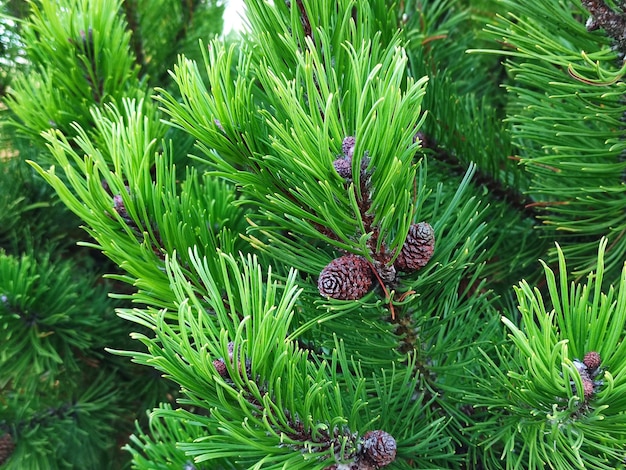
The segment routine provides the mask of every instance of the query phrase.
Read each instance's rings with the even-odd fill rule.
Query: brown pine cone
[[[213,364],[216,369],[216,370],[220,376],[225,378],[229,376],[227,368],[225,361],[221,358],[218,359],[214,360],[213,359]]]
[[[433,255],[435,243],[434,231],[431,225],[425,222],[421,222],[416,224],[412,224],[400,253],[394,263],[397,269],[401,271],[412,271],[417,270],[425,266]]]
[[[364,436],[362,451],[364,456],[378,467],[386,466],[395,460],[397,447],[395,439],[387,432],[380,430],[368,431]]]
[[[591,399],[595,392],[595,386],[593,381],[589,378],[585,378],[583,377],[582,381],[584,398],[587,400]]]
[[[372,282],[372,271],[368,262],[362,257],[353,254],[349,254],[333,260],[321,271],[318,281],[318,287],[319,291],[322,296],[342,300],[354,300],[362,298],[370,289]]]
[[[226,363],[227,359],[232,365],[234,356],[234,344],[232,341],[228,343],[228,358],[219,358],[212,361],[215,368],[219,375],[224,378],[230,378],[229,372]],[[245,375],[250,376],[251,374],[251,364],[248,358],[245,362]],[[242,375],[244,375],[244,371],[240,364],[239,370]]]
[[[397,277],[396,269],[394,265],[390,265],[384,262],[374,261],[374,267],[380,278],[384,284],[389,285],[394,283]]]
[[[594,351],[589,351],[591,352],[586,353],[583,359],[583,362],[587,367],[590,373],[592,373],[601,365],[601,359],[600,354]]]
[[[15,448],[15,445],[11,436],[9,433],[4,433],[0,438],[0,465],[3,465],[11,456]]]

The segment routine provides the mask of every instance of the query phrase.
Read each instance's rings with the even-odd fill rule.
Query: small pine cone
[[[0,438],[0,465],[3,465],[11,456],[15,448],[15,444],[10,434],[5,432]]]
[[[582,382],[583,386],[584,399],[588,400],[592,397],[595,392],[595,386],[593,381],[589,378],[583,378]]]
[[[375,269],[383,283],[387,285],[393,284],[396,279],[397,275],[396,269],[394,265],[390,265],[386,263],[375,261],[374,264]]]
[[[339,175],[340,176],[345,179],[348,179],[352,177],[352,159],[345,157],[339,157],[333,161],[333,166]]]
[[[219,375],[225,378],[229,378],[230,376],[227,369],[226,362],[224,358],[220,358],[213,361],[213,364],[217,371]],[[234,344],[232,341],[227,344],[228,352],[228,360],[232,365],[234,356]],[[246,370],[249,374],[249,362],[247,359],[246,364]],[[243,372],[241,368],[239,370]]]
[[[592,373],[601,365],[601,359],[600,354],[594,351],[586,353],[583,359],[583,362],[587,367],[590,373]]]
[[[129,219],[129,215],[126,208],[123,200],[121,195],[115,195],[113,198],[113,202],[115,211],[125,220]]]
[[[394,461],[396,456],[396,440],[388,433],[381,430],[368,431],[364,436],[362,451],[365,457],[378,467],[382,467],[387,465]]]
[[[588,367],[584,363],[577,359],[576,358],[573,362],[573,363],[581,377],[584,379],[589,378]]]
[[[354,300],[362,298],[370,289],[372,282],[372,271],[368,262],[362,257],[351,254],[333,260],[321,271],[318,281],[318,288],[321,295],[332,298],[342,300]]]
[[[136,224],[130,216],[126,207],[123,199],[121,194],[117,194],[113,196],[113,208],[128,225],[132,227],[136,227]],[[125,188],[128,194],[129,192],[129,188],[127,185]]]
[[[354,153],[355,141],[355,137],[353,136],[348,136],[343,139],[342,144],[342,151],[343,155],[349,159],[352,159]]]
[[[221,377],[226,378],[229,376],[227,368],[225,363],[223,359],[221,358],[216,360],[215,361],[214,359],[213,364],[216,369],[218,373]]]
[[[417,270],[425,266],[433,255],[435,243],[434,231],[431,225],[425,222],[421,222],[416,224],[412,224],[400,253],[395,261],[396,268],[401,271],[412,271]]]
[[[234,342],[230,341],[227,345],[228,351],[228,356],[232,363],[234,352]]]

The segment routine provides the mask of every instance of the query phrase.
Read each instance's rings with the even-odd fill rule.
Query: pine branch
[[[82,390],[77,390],[73,376],[62,376],[57,384],[49,384],[43,391],[40,386],[37,393],[18,389],[14,390],[2,388],[3,399],[0,408],[0,431],[3,436],[10,436],[12,443],[10,455],[5,455],[6,459],[3,466],[8,469],[33,468],[59,468],[75,466],[85,466],[93,468],[107,468],[101,466],[103,461],[108,461],[112,466],[120,463],[118,459],[111,458],[115,452],[111,452],[118,432],[124,426],[117,413],[112,410],[123,410],[119,394],[114,391],[114,375],[101,373],[90,377],[94,380]]]
[[[619,13],[610,8],[603,0],[582,0],[582,4],[589,12],[592,15],[587,22],[586,26],[588,31],[592,31],[596,29],[601,28],[605,30],[606,34],[616,42],[615,46],[622,56],[626,53],[626,14],[623,12]]]
[[[142,45],[143,42],[140,29],[137,18],[139,13],[138,10],[137,0],[125,0],[122,4],[126,20],[128,25],[128,29],[132,32],[130,44],[135,57],[143,72],[142,76],[145,72],[146,63]]]
[[[483,186],[489,191],[491,197],[496,200],[504,202],[517,212],[527,218],[535,220],[539,218],[539,215],[535,209],[532,200],[522,193],[519,188],[512,186],[506,185],[500,180],[494,178],[492,173],[477,168],[472,184]],[[444,148],[438,147],[436,142],[425,135],[420,133],[419,138],[426,154],[433,154],[433,158],[437,161],[445,164],[446,170],[459,177],[463,175],[467,170],[465,162],[453,153],[445,150]],[[510,157],[513,161],[519,158]]]
[[[523,281],[516,290],[523,322],[518,326],[507,316],[502,319],[510,333],[510,343],[499,352],[500,366],[486,355],[482,365],[491,372],[489,380],[481,380],[483,389],[498,390],[488,397],[477,395],[471,397],[481,406],[486,406],[492,416],[492,420],[477,426],[477,431],[483,432],[487,451],[499,453],[512,460],[520,458],[529,463],[529,468],[542,468],[549,458],[557,458],[553,465],[563,468],[584,464],[594,468],[602,468],[615,465],[622,459],[624,443],[620,425],[623,404],[620,398],[624,385],[616,372],[624,366],[621,337],[626,317],[623,308],[626,301],[626,265],[617,284],[603,292],[604,260],[607,244],[606,238],[599,246],[596,271],[589,274],[586,284],[568,284],[568,273],[563,253],[559,248],[559,278],[544,264],[548,295],[545,300],[540,292]],[[586,436],[579,446],[571,446],[577,435]],[[547,433],[558,430],[559,436]],[[605,439],[612,434],[611,443]],[[509,411],[500,414],[503,408]]]
[[[73,15],[72,11],[83,11],[81,0],[66,0],[63,5],[47,0],[40,4],[31,4],[31,16],[22,29],[28,58],[35,65],[29,73],[18,80],[14,80],[7,103],[17,115],[16,128],[35,141],[39,141],[42,132],[52,129],[58,129],[72,136],[72,122],[76,121],[85,127],[92,126],[90,106],[107,102],[120,103],[124,96],[140,98],[146,95],[140,84],[134,56],[129,53],[130,33],[125,29],[126,25],[117,13],[121,7],[118,0],[99,0],[87,3],[83,15]]]
[[[130,286],[115,296],[134,300],[134,307],[117,310],[136,330],[129,345],[107,338],[116,360],[105,366],[85,354],[75,354],[78,373],[98,367],[126,383],[144,400],[159,398],[153,374],[165,375],[176,390],[141,423],[127,448],[138,468],[258,468],[291,469],[460,468],[616,466],[624,447],[622,391],[625,271],[617,284],[613,272],[621,261],[622,199],[621,84],[623,72],[609,48],[612,38],[586,31],[578,19],[586,9],[566,2],[502,2],[513,14],[508,22],[484,12],[490,3],[435,0],[402,3],[403,12],[387,1],[323,0],[247,1],[251,30],[230,47],[217,39],[197,50],[199,61],[181,55],[171,75],[173,82],[159,84],[157,106],[144,99],[148,91],[126,59],[133,58],[127,28],[110,11],[85,13],[85,22],[59,14],[48,0],[33,15],[32,53],[42,68],[16,86],[24,131],[42,134],[55,166],[30,163],[82,221],[93,240],[85,245],[101,251],[125,271],[110,277]],[[179,25],[184,4],[162,0],[173,8],[137,14],[145,63],[160,76],[176,44],[158,45],[196,27]],[[557,256],[560,280],[544,265],[545,291],[530,288],[540,273],[528,266],[547,251],[545,242],[533,232],[541,218],[561,230],[579,230]],[[597,263],[586,284],[568,284],[565,260]],[[486,19],[505,45],[488,56],[476,31]],[[7,295],[0,308],[9,306],[5,320],[18,324],[36,309],[21,308],[18,295]],[[1,438],[16,459],[29,449],[7,428]],[[589,246],[609,227],[617,235],[590,255]],[[120,391],[90,408],[96,416],[100,407],[129,401]],[[50,130],[50,116],[65,118],[71,110],[79,117]],[[153,372],[141,374],[122,366],[128,358]],[[55,42],[64,55],[37,42],[38,34]],[[120,51],[120,68],[98,54]],[[499,61],[507,53],[510,77],[504,76]],[[49,100],[36,109],[30,91]],[[24,297],[33,295],[32,283],[22,281]],[[6,408],[32,417],[23,405]],[[194,157],[185,159],[190,142],[195,141]],[[70,71],[59,79],[57,72],[64,63]],[[115,73],[132,70],[123,81]],[[516,292],[508,287],[523,278]]]
[[[625,221],[621,209],[624,189],[622,180],[624,143],[621,136],[623,109],[621,84],[624,68],[615,65],[615,53],[604,46],[610,39],[587,31],[569,6],[549,1],[545,9],[536,4],[520,5],[506,2],[511,6],[512,19],[491,27],[492,33],[504,38],[513,50],[504,52],[510,56],[509,67],[515,81],[508,89],[512,97],[510,117],[516,139],[519,143],[521,160],[532,177],[532,195],[535,207],[541,209],[544,228],[563,240],[563,250],[576,267],[576,273],[581,276],[595,265],[595,246],[601,237],[609,237],[611,249],[607,253],[607,269],[619,270],[625,249]],[[551,27],[556,20],[560,26],[560,40],[556,41]],[[534,23],[525,18],[538,18]]]
[[[53,260],[48,256],[42,255],[40,259],[27,255],[16,257],[0,254],[0,310],[2,314],[2,379],[3,383],[11,381],[26,387],[42,379],[38,376],[46,374],[46,381],[53,381],[62,370],[77,371],[81,365],[79,354],[95,357],[101,354],[99,350],[114,337],[125,332],[123,325],[104,321],[108,312],[113,316],[113,303],[107,299],[102,290],[107,286],[96,287],[93,279],[87,279],[77,282],[74,263],[69,260],[65,261]]]

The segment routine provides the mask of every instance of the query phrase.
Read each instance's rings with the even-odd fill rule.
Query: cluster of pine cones
[[[321,296],[342,300],[354,300],[362,298],[371,288],[373,281],[375,269],[383,281],[388,281],[394,279],[396,271],[409,272],[418,270],[425,266],[433,255],[435,243],[434,231],[431,225],[425,222],[411,224],[406,240],[394,262],[386,266],[374,266],[362,256],[348,254],[333,260],[322,270],[318,279],[318,288]],[[333,163],[334,168],[342,178],[352,178],[352,160],[355,142],[354,137],[346,137],[343,142],[342,147],[343,156],[336,159]],[[368,158],[363,158],[361,171],[364,171],[363,164]],[[392,272],[392,276],[386,276],[388,272]]]

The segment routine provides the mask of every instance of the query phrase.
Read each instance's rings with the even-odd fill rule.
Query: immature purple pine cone
[[[349,159],[352,159],[354,153],[355,141],[355,137],[353,136],[348,136],[343,139],[342,144],[342,152],[345,157]]]
[[[395,261],[395,265],[399,271],[412,271],[417,270],[425,266],[433,255],[435,243],[434,231],[431,225],[425,222],[421,222],[416,224],[412,224],[400,253]]]
[[[598,368],[600,364],[600,358],[599,354],[595,352],[585,354],[584,363],[576,359],[573,362],[581,378],[583,387],[582,393],[585,400],[590,400],[596,391],[596,386],[600,384],[600,382],[595,382],[593,378],[597,375]],[[574,393],[578,393],[575,388],[574,381],[570,381],[572,386],[572,390]],[[590,365],[595,367],[590,367]]]
[[[364,438],[362,450],[365,457],[376,465],[377,468],[385,466],[391,463],[395,460],[397,447],[395,439],[387,432],[380,430],[368,431],[364,436]]]
[[[601,359],[600,354],[594,351],[586,353],[583,359],[583,362],[587,367],[591,374],[601,365]]]
[[[225,378],[229,378],[229,374],[227,369],[226,362],[224,358],[220,358],[213,361],[213,364],[217,371],[219,375]],[[232,365],[234,354],[234,344],[232,341],[228,343],[228,360]]]
[[[345,157],[339,157],[333,161],[333,166],[337,172],[342,178],[347,179],[352,177],[352,159]]]
[[[583,390],[584,397],[587,401],[588,400],[594,395],[595,391],[595,386],[593,380],[584,377],[582,378]]]
[[[221,358],[213,361],[213,364],[217,371],[220,376],[224,377],[228,377],[228,373],[226,365],[223,359]]]
[[[590,378],[588,370],[588,367],[582,362],[576,359],[573,362],[573,363],[581,377],[581,378],[585,379],[586,378]]]
[[[121,195],[115,195],[113,198],[113,202],[115,211],[124,219],[128,219],[129,218],[129,214],[128,213]]]
[[[318,281],[318,288],[321,295],[327,297],[342,300],[354,300],[362,298],[368,291],[371,287],[373,274],[369,263],[362,257],[353,254],[349,254],[333,260],[321,271]]]

